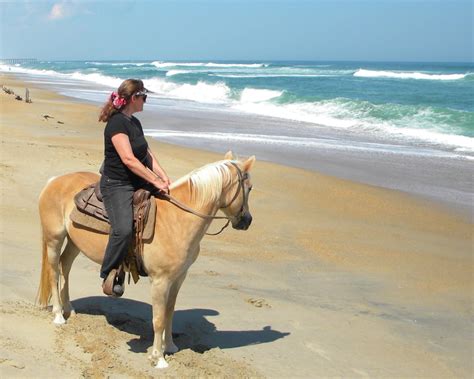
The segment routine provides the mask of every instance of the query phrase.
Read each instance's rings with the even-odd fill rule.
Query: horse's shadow
[[[220,312],[210,309],[175,310],[173,321],[173,330],[179,330],[181,333],[173,333],[174,341],[180,350],[188,348],[196,352],[202,353],[216,347],[223,349],[272,342],[286,336],[291,333],[274,330],[269,326],[265,326],[260,330],[218,331],[214,324],[207,320],[205,316],[217,316]],[[132,352],[146,352],[153,342],[152,308],[149,304],[129,299],[115,299],[104,297],[87,297],[72,301],[74,308],[78,314],[104,315],[108,323],[120,330],[138,336],[127,342]]]

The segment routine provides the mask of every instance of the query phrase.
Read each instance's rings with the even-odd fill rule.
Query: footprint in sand
[[[252,305],[258,308],[266,307],[267,308],[271,308],[271,305],[267,303],[265,299],[261,298],[260,299],[254,298],[249,298],[245,301]]]

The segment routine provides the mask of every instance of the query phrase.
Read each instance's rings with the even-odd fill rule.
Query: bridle
[[[231,217],[225,216],[215,216],[203,214],[193,209],[182,203],[171,195],[166,193],[160,192],[159,195],[163,197],[167,200],[172,204],[186,212],[190,213],[202,218],[207,219],[227,219],[227,223],[223,226],[219,232],[215,233],[204,233],[207,235],[211,235],[215,236],[223,232],[228,226],[231,221]],[[230,207],[240,194],[241,190],[243,194],[243,200],[241,208],[237,216],[233,216],[236,217],[241,216],[244,212],[248,204],[248,195],[245,190],[244,182],[248,179],[248,173],[241,170],[235,162],[229,162],[236,168],[239,179],[239,184],[235,193],[232,199],[225,207],[221,207],[220,209],[226,208]]]

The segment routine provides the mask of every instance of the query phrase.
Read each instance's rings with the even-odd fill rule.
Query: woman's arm
[[[152,160],[152,170],[165,181],[168,185],[168,186],[171,185],[171,181],[164,170],[161,166],[156,158],[150,149],[148,147],[148,153]]]
[[[168,191],[168,182],[160,180],[135,157],[133,153],[129,138],[125,133],[119,133],[112,136],[111,140],[116,150],[122,161],[133,173],[152,184],[157,188],[166,192]]]

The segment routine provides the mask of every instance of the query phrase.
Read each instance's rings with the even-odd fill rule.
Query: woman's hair
[[[109,98],[102,108],[99,117],[99,121],[106,122],[110,119],[112,115],[118,112],[125,107],[125,105],[129,103],[132,96],[137,92],[144,90],[144,85],[142,81],[138,79],[126,79],[119,87],[117,93],[113,92],[109,97]]]

